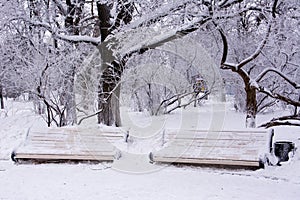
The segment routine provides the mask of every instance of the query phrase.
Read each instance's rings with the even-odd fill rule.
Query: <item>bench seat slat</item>
[[[93,130],[60,128],[53,129],[47,129],[44,131],[38,131],[30,132],[27,137],[24,143],[19,148],[15,150],[14,154],[14,158],[18,160],[26,160],[30,159],[47,161],[48,160],[95,160],[99,161],[103,160],[108,161],[113,161],[116,155],[120,155],[117,150],[113,143],[121,141],[124,142],[125,135],[120,131],[112,131],[104,132],[100,130]]]
[[[157,157],[153,159],[155,159],[155,162],[170,163],[177,163],[194,164],[198,164],[217,165],[224,165],[235,166],[254,167],[259,167],[260,165],[261,164],[257,161],[238,160],[222,159],[209,159],[205,158],[201,159],[197,158],[186,158],[182,157],[178,158],[171,157],[167,157],[159,158],[161,157]]]
[[[269,141],[269,135],[264,131],[257,131],[253,130],[245,131],[212,131],[190,130],[174,130],[166,129],[162,136],[163,143],[162,149],[157,151],[152,152],[150,158],[155,162],[161,162],[170,163],[175,162],[179,163],[200,164],[209,164],[241,166],[260,166],[261,153],[267,151],[267,145]]]
[[[48,154],[29,154],[21,153],[15,156],[16,159],[25,159],[44,160],[84,160],[99,161],[97,160],[106,161],[111,161],[114,157],[115,156],[111,154],[111,155],[89,154]]]

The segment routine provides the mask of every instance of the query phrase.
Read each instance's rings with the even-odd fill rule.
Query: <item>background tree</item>
[[[223,55],[222,66],[237,72],[243,81],[247,96],[246,106],[248,125],[255,126],[254,120],[257,112],[257,105],[256,90],[260,91],[275,99],[284,99],[282,94],[278,95],[275,90],[268,91],[261,88],[269,87],[264,79],[273,70],[262,71],[267,59],[273,56],[268,52],[263,52],[267,48],[266,43],[277,30],[267,28],[271,21],[280,19],[284,16],[294,19],[299,8],[297,1],[291,0],[285,3],[277,0],[232,0],[212,1],[180,0],[176,1],[122,0],[109,1],[57,0],[46,1],[38,0],[28,0],[23,2],[15,1],[13,6],[3,2],[3,4],[19,12],[11,12],[5,26],[3,25],[14,40],[13,44],[17,46],[19,38],[26,38],[27,44],[32,50],[27,52],[25,47],[16,62],[23,64],[14,65],[13,69],[19,69],[22,74],[26,66],[39,71],[36,84],[32,84],[29,88],[34,88],[35,93],[44,104],[46,99],[54,104],[60,101],[60,105],[52,106],[53,113],[58,113],[63,122],[58,124],[63,125],[76,123],[75,100],[74,86],[77,72],[82,70],[83,66],[82,62],[93,50],[92,46],[97,47],[100,64],[95,63],[99,67],[97,79],[97,108],[94,113],[98,116],[98,123],[103,123],[107,125],[120,125],[119,105],[120,81],[128,60],[139,56],[152,49],[158,48],[167,43],[188,36],[196,35],[200,30],[209,29],[211,34],[216,34],[213,30],[217,27],[223,30],[222,35],[225,46],[229,43],[228,62]],[[54,87],[52,75],[60,77],[61,91]],[[68,62],[68,55],[78,55],[78,61]],[[217,40],[217,53],[222,49],[220,40]],[[291,64],[296,56],[292,53],[288,53]],[[239,45],[233,45],[233,38],[239,39]],[[289,98],[285,102],[293,103],[298,106],[297,102]],[[64,61],[54,60],[60,56],[65,57]],[[45,63],[39,61],[43,58],[48,58]],[[56,75],[53,69],[63,72]],[[16,58],[15,54],[11,51],[10,57]],[[27,55],[35,55],[28,58],[22,54]],[[218,53],[212,57],[218,58]],[[279,31],[287,32],[284,28]],[[239,64],[232,65],[231,61]],[[281,73],[286,74],[290,69]],[[289,86],[295,87],[287,81]],[[44,89],[48,93],[42,94]],[[250,46],[247,40],[252,41]],[[36,85],[40,86],[38,91]],[[278,61],[274,61],[276,66]],[[284,76],[286,80],[291,80]]]
[[[271,27],[271,23],[275,24],[275,28],[270,28],[268,30],[265,39],[262,40],[261,44],[254,53],[243,60],[236,59],[236,64],[234,64],[227,62],[228,47],[227,38],[222,30],[220,31],[224,45],[224,51],[221,66],[224,69],[229,69],[232,71],[237,73],[243,79],[246,93],[246,105],[247,117],[246,123],[248,127],[255,127],[255,117],[258,110],[258,106],[261,106],[262,100],[266,100],[268,96],[274,99],[278,99],[285,102],[294,105],[298,105],[297,100],[293,100],[290,95],[286,95],[285,92],[289,85],[294,87],[293,94],[298,88],[297,83],[288,77],[293,73],[295,75],[296,70],[294,66],[288,70],[284,70],[285,67],[280,67],[277,65],[281,65],[282,61],[277,53],[283,51],[283,45],[277,45],[283,42],[278,39],[278,25],[276,26],[276,22],[278,23],[278,19],[276,19],[278,6],[278,1],[269,2],[265,1],[261,5],[273,5],[272,10],[267,11],[263,17],[260,9],[258,13],[255,11],[251,11],[253,17],[248,14],[245,15],[256,28],[257,25],[262,26],[264,20]],[[267,96],[262,97],[259,105],[257,104],[257,90]],[[238,47],[234,47],[232,52],[244,52]],[[256,36],[260,33],[262,29],[255,28]],[[267,76],[268,72],[274,72],[277,76]],[[251,26],[244,23],[246,28],[251,30]],[[277,17],[282,20],[286,16],[282,15]],[[293,46],[293,42],[289,42],[289,47]],[[283,83],[278,82],[279,79],[286,81]],[[274,101],[270,101],[269,105],[274,104]],[[291,1],[289,6],[295,5]],[[272,67],[265,67],[271,64]],[[245,35],[249,37],[250,33]],[[238,28],[238,30],[242,30],[244,29]],[[279,95],[277,91],[281,91]],[[236,32],[240,34],[240,31]],[[251,62],[255,60],[255,63]],[[252,42],[253,38],[251,38]]]

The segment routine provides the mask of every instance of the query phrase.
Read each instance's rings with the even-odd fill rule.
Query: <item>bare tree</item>
[[[299,100],[293,98],[286,93],[286,89],[290,86],[297,90],[299,89],[297,82],[290,78],[288,73],[295,74],[295,69],[290,70],[286,70],[287,66],[287,61],[289,56],[286,55],[287,58],[283,65],[277,62],[282,61],[275,56],[270,52],[271,47],[265,44],[271,44],[272,48],[277,50],[275,52],[282,51],[282,45],[276,45],[281,41],[277,39],[279,36],[275,18],[285,17],[277,14],[280,10],[277,5],[278,1],[272,2],[273,9],[263,14],[261,12],[255,13],[257,11],[251,11],[252,15],[252,18],[248,17],[254,24],[255,21],[255,26],[261,26],[263,21],[268,24],[269,24],[264,38],[255,51],[246,58],[236,63],[229,63],[227,60],[227,56],[229,51],[228,40],[226,35],[223,30],[219,30],[223,43],[223,55],[221,61],[221,68],[226,70],[226,69],[238,74],[242,79],[244,83],[246,96],[246,126],[251,127],[256,127],[255,118],[259,107],[263,100],[267,99],[267,96],[272,99],[278,100],[294,106],[299,106]],[[263,93],[265,95],[257,104],[257,92]],[[265,106],[273,106],[275,101],[273,100],[269,104],[265,104]],[[279,80],[284,80],[284,83],[274,84]],[[271,57],[278,59],[273,61],[269,57]],[[293,3],[289,2],[289,5],[293,7]],[[252,28],[246,24],[244,25],[248,28]],[[271,25],[276,26],[272,30]],[[273,67],[267,67],[264,65],[270,65]],[[287,125],[293,124],[289,122],[285,124]],[[274,75],[269,76],[270,72]],[[272,13],[272,17],[268,16]],[[268,126],[271,124],[267,124],[264,126]],[[277,65],[282,65],[281,68]],[[289,47],[293,45],[288,44]],[[286,32],[285,35],[290,33]],[[276,122],[275,124],[281,124]]]
[[[40,41],[44,41],[47,37],[52,39],[52,45],[58,49],[63,48],[63,41],[71,43],[74,51],[78,51],[77,44],[84,44],[98,47],[101,60],[101,67],[98,78],[98,108],[95,112],[98,116],[98,122],[110,125],[120,125],[119,107],[120,83],[121,77],[129,59],[161,46],[165,44],[195,32],[208,24],[234,23],[237,17],[242,17],[256,24],[256,27],[264,27],[267,20],[266,15],[278,17],[278,8],[281,2],[268,0],[264,4],[254,0],[222,1],[207,1],[183,0],[158,2],[150,0],[141,1],[133,0],[119,0],[113,1],[54,0],[50,1],[27,1],[33,4],[33,8],[28,16],[26,9],[22,3],[18,5],[25,10],[23,14],[13,16],[10,21],[11,23],[28,26],[27,33],[44,33]],[[249,96],[248,99],[255,99],[256,92],[250,78],[244,74],[243,68],[260,55],[268,37],[266,37],[256,51],[252,49],[254,53],[246,59],[238,62],[233,66],[227,62],[224,55],[222,61],[222,67],[239,71],[239,75],[244,78]],[[65,105],[72,117],[69,121],[76,120],[74,108],[74,94],[73,89],[76,70],[80,65],[72,69],[72,64],[67,71],[64,84],[66,90],[72,96],[64,95]],[[257,110],[253,109],[249,113],[248,119],[255,117]],[[252,108],[256,101],[248,101],[252,104],[246,107]],[[222,34],[223,40],[227,34]],[[255,126],[251,120],[250,125]]]

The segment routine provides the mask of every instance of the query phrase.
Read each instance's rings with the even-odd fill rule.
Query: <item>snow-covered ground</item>
[[[153,165],[147,162],[146,152],[151,148],[151,142],[147,147],[146,143],[137,144],[133,150],[137,151],[135,155],[126,152],[122,159],[114,163],[86,164],[36,164],[16,165],[10,159],[10,152],[20,144],[29,128],[30,130],[43,128],[47,124],[38,116],[33,114],[31,103],[11,101],[6,101],[6,110],[0,110],[0,200],[8,199],[12,200],[19,199],[106,199],[201,199],[252,199],[298,199],[300,195],[300,156],[298,151],[290,161],[279,166],[272,166],[255,171],[218,169],[189,166]],[[124,112],[122,116],[125,129],[142,141],[152,137],[162,128],[176,128],[180,127],[187,128],[214,129],[218,128],[227,129],[241,129],[244,125],[244,115],[232,111],[230,104],[217,104],[207,103],[197,109],[190,109],[163,117],[151,117],[147,114]],[[300,128],[286,127],[275,128],[275,140],[286,140],[293,141],[298,147],[300,143]],[[272,116],[282,114],[278,112],[264,115],[258,115],[258,124],[272,118]],[[84,122],[83,126],[89,126],[90,122]]]

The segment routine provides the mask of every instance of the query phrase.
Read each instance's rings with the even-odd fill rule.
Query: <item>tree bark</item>
[[[242,69],[239,69],[236,71],[243,80],[245,88],[244,87],[246,94],[246,124],[245,124],[247,128],[254,128],[256,127],[256,123],[257,105],[256,92],[257,92],[255,87],[251,86],[250,79],[250,78],[246,72]]]
[[[123,70],[121,64],[115,62],[114,61],[112,66],[108,66],[106,70],[103,73],[100,80],[98,98],[98,109],[103,111],[98,114],[98,121],[99,125],[101,123],[110,126],[114,125],[117,126],[121,126],[120,112],[119,107],[120,89],[120,85],[119,83],[121,76]]]
[[[3,94],[3,87],[0,83],[0,109],[4,109],[4,100],[3,97],[4,99]]]
[[[75,96],[74,88],[75,74],[76,67],[74,66],[70,66],[70,67],[64,76],[64,83],[63,88],[64,90],[61,95],[61,102],[62,104],[65,108],[65,112],[62,117],[60,125],[61,124],[62,126],[69,125],[74,125],[77,121],[76,107]],[[73,4],[71,0],[66,0],[67,8],[67,12],[68,14],[65,19],[65,27],[69,33],[70,33],[74,35],[78,35],[80,34],[78,26],[83,11],[83,7],[85,0],[80,0],[78,1],[78,5]]]
[[[63,125],[72,125],[76,124],[77,120],[76,108],[75,95],[74,89],[75,75],[75,67],[71,67],[73,68],[66,74],[64,88],[66,90],[62,95],[63,100],[63,104],[66,110],[66,113],[65,122],[63,122]]]
[[[101,52],[101,57],[103,68],[105,69],[101,77],[99,82],[98,101],[98,109],[103,111],[98,113],[98,122],[109,126],[115,125],[116,126],[121,126],[120,108],[119,104],[120,92],[120,86],[119,82],[123,71],[123,66],[126,64],[127,58],[124,58],[119,62],[114,61],[110,63],[105,52]],[[126,24],[131,21],[131,10],[125,9],[121,5],[121,9],[117,18],[119,23],[112,27],[112,24],[110,22],[110,7],[106,4],[102,4],[98,1],[97,7],[100,24],[101,41],[104,42],[105,40],[111,33],[112,28],[117,28],[122,21]],[[123,4],[127,6],[132,4]]]
[[[251,128],[255,128],[256,126],[256,122],[257,106],[256,93],[256,89],[253,87],[249,86],[249,82],[245,88],[246,94],[246,127]]]

